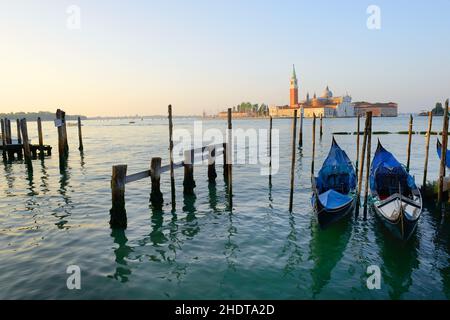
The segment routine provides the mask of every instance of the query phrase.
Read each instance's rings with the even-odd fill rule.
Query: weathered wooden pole
[[[446,169],[446,158],[448,139],[448,124],[449,120],[448,118],[449,100],[447,99],[445,103],[445,107],[443,123],[442,138],[441,160],[440,165],[440,169],[438,185],[438,202],[442,202],[443,196],[443,186]]]
[[[297,110],[294,110],[294,114],[292,122],[292,132],[291,136],[292,141],[291,156],[291,166],[290,185],[290,189],[289,208],[289,212],[292,212],[293,208],[294,183],[295,181],[295,170],[296,148],[296,138],[297,116]]]
[[[367,139],[369,123],[369,117],[367,112],[366,114],[365,127],[364,131],[363,142],[361,153],[360,161],[359,166],[360,164],[359,171],[358,183],[357,196],[357,203],[358,201],[356,212],[356,217],[360,214],[358,209],[360,201],[360,198],[362,186],[362,181],[364,169],[365,156],[366,150]]]
[[[273,121],[272,116],[270,116],[269,121],[269,184],[271,184],[272,178],[272,135]]]
[[[311,172],[311,178],[314,179],[315,163],[315,155],[316,137],[316,116],[317,115],[313,114],[312,133],[312,153]]]
[[[320,140],[322,140],[323,132],[323,116],[321,113],[320,118]]]
[[[22,144],[21,130],[20,127],[20,120],[18,119],[16,119],[17,133],[17,140],[18,144]]]
[[[78,117],[78,129],[79,145],[79,150],[82,151],[84,150],[82,134],[82,128],[81,117]]]
[[[367,149],[366,170],[365,190],[364,205],[364,218],[366,221],[367,217],[367,207],[368,201],[369,179],[370,172],[371,154],[371,146],[372,124],[372,112],[370,111],[366,113],[369,120],[368,130],[367,137]]]
[[[407,156],[407,164],[406,169],[408,173],[410,170],[410,161],[411,149],[412,137],[413,121],[413,117],[414,116],[410,115],[409,127],[408,132],[408,137]]]
[[[2,156],[4,161],[8,160],[7,159],[6,147],[6,143],[5,128],[4,119],[0,119],[1,125],[2,144]]]
[[[23,147],[25,160],[28,162],[31,162],[31,149],[30,149],[28,133],[27,126],[27,122],[25,118],[22,118],[20,122],[22,135],[23,139]]]
[[[126,181],[127,165],[117,165],[112,168],[111,188],[112,192],[112,207],[110,211],[110,224],[111,228],[116,229],[125,229],[127,226],[127,218],[125,206],[125,187]]]
[[[232,131],[232,109],[228,107],[228,124],[227,128],[228,136],[227,151],[226,149],[227,154],[228,170],[227,169],[228,177],[227,181],[228,185],[228,193],[230,209],[232,210],[233,204],[232,197],[233,199],[232,182],[232,168],[233,156],[232,151],[233,153]]]
[[[44,156],[43,139],[42,126],[41,119],[39,116],[37,119],[38,137],[39,143],[39,147],[40,157],[42,157]]]
[[[164,203],[163,196],[160,189],[160,183],[161,165],[161,161],[162,161],[160,157],[155,157],[151,159],[150,173],[151,181],[151,192],[150,199],[152,206],[158,209],[160,209]]]
[[[194,193],[194,189],[196,186],[193,173],[194,169],[194,150],[185,150],[184,153],[184,179],[183,184],[184,190],[184,194],[189,195],[193,195]]]
[[[65,112],[60,109],[57,109],[56,114],[56,121],[55,123],[57,127],[58,133],[58,147],[60,160],[61,160],[65,159],[68,155],[68,151],[67,136],[66,137],[67,132],[65,128]]]
[[[360,114],[358,114],[357,117],[357,129],[356,146],[356,161],[355,165],[356,169],[356,173],[358,174],[359,161],[360,145]]]
[[[170,170],[171,192],[171,196],[172,210],[175,210],[176,206],[176,201],[175,193],[176,195],[175,185],[174,170],[173,149],[173,130],[172,109],[172,105],[169,105],[168,108],[169,131],[169,152]]]
[[[216,153],[215,146],[210,145],[209,147],[208,145],[208,179],[209,183],[215,183],[217,175],[215,165],[215,157]]]
[[[429,153],[429,148],[431,133],[432,128],[432,124],[433,116],[431,110],[428,114],[429,119],[428,120],[428,127],[426,141],[426,147],[425,158],[424,171],[423,178],[422,189],[424,192],[426,188],[427,176],[427,172]]]
[[[6,140],[7,144],[12,144],[11,127],[11,122],[7,117],[5,120],[6,136]]]
[[[299,147],[302,148],[303,146],[303,124],[304,112],[303,105],[300,109],[300,119],[299,136]]]

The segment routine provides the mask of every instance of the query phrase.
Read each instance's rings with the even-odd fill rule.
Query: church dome
[[[333,97],[333,93],[331,91],[328,86],[327,86],[322,95],[322,98],[331,98]]]

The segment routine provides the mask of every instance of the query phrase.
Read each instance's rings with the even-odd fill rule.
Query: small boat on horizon
[[[357,201],[356,196],[356,173],[352,163],[345,152],[339,146],[333,136],[332,144],[329,153],[320,170],[317,177],[312,176],[312,186],[313,194],[311,200],[312,205],[317,215],[319,225],[323,228],[347,216],[350,212],[354,212]]]
[[[390,232],[400,239],[406,241],[410,238],[417,226],[417,224],[422,212],[422,197],[419,189],[416,185],[414,179],[392,154],[385,149],[378,140],[378,146],[374,156],[370,172],[370,191],[372,199],[372,207],[377,215]]]

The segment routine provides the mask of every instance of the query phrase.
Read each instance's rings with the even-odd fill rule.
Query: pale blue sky
[[[299,78],[301,96],[322,92],[327,83],[336,96],[349,92],[355,100],[399,102],[401,112],[416,112],[450,96],[450,0],[418,1],[325,1],[321,0],[311,1],[145,1],[81,0],[62,1],[50,0],[0,0],[0,32],[1,42],[0,111],[33,111],[39,109],[52,110],[61,105],[69,113],[82,113],[91,115],[166,114],[167,104],[172,103],[177,114],[199,114],[204,110],[210,114],[243,101],[273,104],[287,104],[289,100],[289,76],[294,62]],[[81,8],[81,30],[66,29],[67,7],[73,3]],[[377,4],[381,10],[381,30],[367,30],[367,6]]]

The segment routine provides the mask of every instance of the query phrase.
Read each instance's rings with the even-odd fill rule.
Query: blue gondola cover
[[[346,205],[352,201],[353,199],[352,197],[345,195],[342,194],[333,190],[328,190],[328,191],[319,195],[319,199],[324,208],[328,210],[332,210]]]
[[[317,188],[320,194],[332,189],[338,191],[343,194],[346,194],[355,189],[357,178],[351,162],[346,153],[339,147],[334,139],[329,153],[316,179]]]
[[[442,149],[442,145],[438,138],[437,141],[437,152],[439,159],[441,159]],[[448,149],[446,152],[446,167],[449,168],[450,168],[450,152]]]

